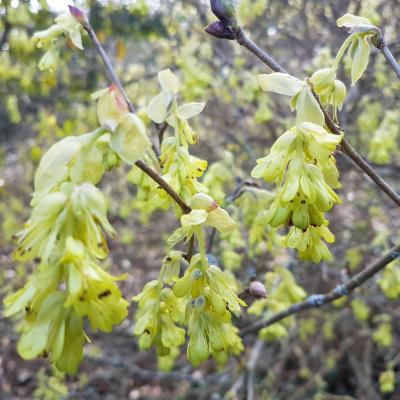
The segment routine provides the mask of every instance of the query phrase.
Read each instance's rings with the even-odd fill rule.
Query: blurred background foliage
[[[339,192],[345,203],[330,212],[331,227],[337,238],[332,248],[334,261],[316,265],[299,261],[295,255],[281,248],[279,233],[262,226],[256,215],[270,203],[269,187],[258,187],[249,181],[249,173],[255,163],[294,120],[280,96],[263,93],[258,87],[257,74],[267,72],[265,66],[237,45],[208,37],[202,29],[213,19],[206,0],[163,0],[99,1],[89,0],[75,3],[88,11],[95,30],[111,58],[132,100],[142,116],[148,102],[158,91],[157,72],[170,67],[183,81],[181,95],[185,101],[208,101],[205,110],[195,121],[195,128],[201,139],[192,152],[210,163],[202,181],[211,188],[211,194],[240,221],[238,229],[228,236],[215,238],[208,248],[221,266],[233,271],[242,289],[254,278],[265,282],[269,292],[268,299],[254,302],[236,325],[245,326],[260,315],[271,315],[313,293],[323,293],[335,287],[396,242],[400,223],[400,211],[339,153],[337,157],[343,187]],[[57,69],[52,72],[38,70],[38,63],[43,52],[35,47],[30,38],[34,32],[51,26],[57,10],[68,10],[61,0],[0,0],[0,270],[1,296],[22,285],[31,266],[19,265],[12,260],[12,236],[28,217],[33,174],[43,153],[54,142],[67,135],[78,135],[93,130],[97,125],[94,102],[90,98],[91,93],[107,85],[102,66],[88,38],[84,38],[84,52],[68,47],[62,48]],[[396,262],[353,294],[331,306],[288,319],[261,331],[260,336],[265,342],[254,372],[257,399],[400,399],[400,264]],[[140,353],[132,335],[132,317],[110,335],[94,334],[78,377],[65,377],[53,371],[45,361],[21,362],[15,351],[16,336],[11,322],[0,317],[0,397],[6,399],[34,398],[49,399],[69,398],[74,399],[196,399],[243,398],[245,358],[256,342],[254,335],[245,338],[246,351],[241,359],[232,359],[223,371],[210,361],[195,371],[189,367],[184,356],[179,358],[173,372],[157,374],[157,360],[152,352]],[[363,15],[379,26],[396,58],[400,58],[400,7],[397,0],[241,0],[238,7],[240,20],[255,42],[267,50],[294,75],[306,78],[316,69],[328,66],[346,35],[336,27],[336,20],[346,12]],[[396,189],[400,191],[399,121],[400,82],[375,49],[366,76],[354,87],[349,86],[348,97],[339,119],[348,139]],[[121,287],[128,298],[138,293],[146,282],[156,277],[165,251],[165,239],[177,225],[174,213],[151,212],[150,206],[135,196],[136,186],[126,180],[127,170],[114,170],[100,184],[109,201],[110,218],[120,234],[110,245],[109,268],[131,274]],[[157,130],[147,121],[152,140],[157,141]],[[243,188],[242,197],[232,196],[239,187]]]

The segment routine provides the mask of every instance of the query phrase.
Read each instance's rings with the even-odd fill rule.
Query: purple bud
[[[209,25],[205,28],[205,32],[217,38],[222,39],[234,40],[234,36],[232,32],[220,21],[215,21]]]
[[[87,20],[85,12],[77,7],[72,5],[68,5],[70,13],[79,23],[83,24],[87,22]]]
[[[265,287],[261,282],[257,281],[252,281],[249,286],[249,292],[253,297],[258,298],[266,298],[267,296],[267,291]]]

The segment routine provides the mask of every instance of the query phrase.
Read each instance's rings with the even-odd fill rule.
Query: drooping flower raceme
[[[191,155],[189,152],[189,146],[197,143],[198,137],[191,127],[188,120],[197,115],[203,110],[205,103],[188,103],[178,106],[177,97],[180,85],[178,78],[169,69],[161,71],[158,75],[159,82],[162,88],[162,92],[150,101],[147,107],[147,113],[150,119],[159,124],[165,123],[174,129],[174,135],[165,137],[162,143],[161,148],[160,164],[163,171],[163,178],[187,203],[193,195],[199,192],[206,192],[209,190],[197,180],[207,168],[207,162]],[[160,204],[167,202],[170,203],[170,199],[162,190],[157,193],[161,200]],[[153,198],[153,202],[158,200]]]
[[[36,43],[39,48],[47,48],[47,52],[42,57],[39,63],[39,69],[44,70],[49,69],[52,73],[58,65],[59,56],[61,49],[61,45],[58,39],[65,35],[75,47],[81,50],[83,49],[81,32],[82,28],[81,24],[69,13],[65,13],[58,16],[55,20],[55,24],[45,30],[35,33],[32,38]]]
[[[297,126],[292,128],[283,134],[272,147],[268,156],[257,160],[257,165],[252,172],[253,178],[262,178],[268,182],[275,182],[278,187],[274,200],[264,215],[264,222],[275,228],[285,224],[291,227],[285,242],[288,247],[298,249],[301,258],[318,262],[322,259],[328,259],[332,256],[323,241],[331,242],[335,239],[327,227],[328,223],[323,214],[332,208],[335,203],[340,203],[341,201],[332,188],[340,187],[336,165],[333,152],[341,140],[341,136],[330,134],[321,126],[306,121]]]
[[[342,136],[329,133],[325,126],[325,117],[321,106],[332,106],[333,116],[337,120],[337,110],[342,108],[346,95],[346,89],[343,83],[336,79],[337,62],[334,66],[316,71],[308,81],[302,81],[286,73],[276,73],[261,75],[258,79],[263,90],[275,92],[291,97],[290,107],[296,111],[296,125],[283,134],[274,144],[266,157],[257,160],[257,165],[252,172],[253,177],[276,183],[278,187],[275,199],[264,214],[264,222],[274,227],[286,225],[291,227],[284,243],[289,247],[297,249],[301,258],[318,262],[332,257],[324,242],[334,242],[334,237],[328,228],[324,213],[341,201],[333,189],[340,187],[339,176],[334,155],[335,147],[341,142]]]
[[[216,266],[209,264],[205,252],[203,225],[210,225],[222,232],[228,232],[235,228],[235,223],[225,210],[220,207],[211,197],[203,193],[198,193],[191,198],[190,205],[193,211],[181,217],[182,227],[175,231],[168,241],[171,246],[184,239],[189,240],[194,234],[197,239],[200,253],[193,256],[182,277],[180,270],[185,262],[182,253],[174,250],[169,253],[164,260],[158,281],[153,281],[147,284],[142,293],[134,298],[139,305],[134,332],[140,336],[139,343],[142,348],[148,348],[152,343],[156,346],[159,356],[177,357],[176,348],[184,343],[186,331],[176,325],[186,326],[189,339],[187,350],[188,359],[196,366],[208,359],[211,354],[219,362],[225,362],[229,354],[238,354],[243,348],[237,329],[232,325],[231,314],[237,315],[245,304],[235,293],[234,286],[227,275]],[[164,285],[173,285],[172,290]]]
[[[23,358],[30,359],[40,356],[48,356],[59,370],[75,374],[83,356],[83,346],[87,338],[83,328],[85,318],[93,330],[109,332],[127,316],[128,301],[124,300],[116,282],[124,277],[117,278],[108,273],[98,264],[98,260],[106,257],[108,253],[106,236],[114,236],[116,232],[108,220],[106,199],[96,185],[107,170],[118,164],[119,158],[131,165],[151,151],[151,144],[146,134],[143,122],[135,115],[129,112],[124,99],[116,87],[112,86],[94,95],[98,99],[97,114],[101,127],[85,135],[65,138],[51,147],[42,158],[35,175],[31,217],[15,236],[18,243],[14,258],[24,261],[35,260],[39,265],[24,287],[5,299],[5,316],[14,316],[22,320],[19,328],[21,335],[18,345],[18,351]],[[77,45],[78,39],[75,22],[59,19],[56,26],[36,37],[43,41],[42,45],[50,44],[59,34],[69,33]]]

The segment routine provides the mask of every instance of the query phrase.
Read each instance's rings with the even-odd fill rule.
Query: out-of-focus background
[[[167,0],[93,1],[75,2],[87,10],[94,28],[115,66],[132,101],[141,110],[158,93],[157,72],[170,67],[182,80],[181,99],[188,101],[208,101],[205,110],[193,123],[201,141],[192,150],[195,155],[208,160],[210,169],[217,161],[212,182],[217,182],[220,198],[231,194],[239,181],[248,179],[255,161],[294,120],[285,98],[260,92],[256,75],[269,71],[260,61],[233,42],[215,39],[204,33],[203,28],[215,18],[210,14],[208,0]],[[95,104],[89,95],[108,84],[100,61],[88,38],[84,38],[84,51],[66,47],[62,49],[58,67],[55,72],[39,71],[38,63],[43,53],[30,39],[34,32],[49,27],[58,13],[67,11],[67,2],[60,0],[0,0],[0,297],[22,286],[33,266],[19,264],[12,260],[13,245],[11,237],[29,216],[33,174],[44,151],[63,136],[83,134],[97,127]],[[252,374],[257,399],[400,399],[400,265],[395,263],[343,301],[304,313],[284,327],[286,335],[267,336]],[[246,359],[257,342],[253,334],[243,339],[246,349],[242,356],[231,359],[224,369],[218,369],[211,360],[194,370],[182,354],[171,372],[158,372],[155,351],[140,352],[132,334],[133,305],[128,319],[111,334],[91,334],[91,343],[86,346],[86,356],[76,377],[63,377],[44,360],[25,362],[16,353],[16,336],[14,322],[0,317],[0,399],[196,399],[245,398],[246,381],[244,375]],[[231,268],[244,287],[254,275],[260,281],[279,264],[284,264],[307,293],[324,293],[351,276],[393,244],[399,236],[400,211],[339,152],[337,159],[343,185],[339,191],[344,203],[329,213],[330,226],[336,237],[333,261],[316,264],[299,261],[296,256],[260,242],[255,249],[244,229],[241,238],[215,239],[213,253],[222,267]],[[367,17],[381,29],[396,58],[400,59],[400,2],[396,0],[240,0],[238,8],[239,20],[253,39],[296,76],[303,78],[319,68],[329,65],[346,36],[336,25],[336,19],[348,12]],[[341,76],[350,89],[340,119],[347,138],[396,189],[400,191],[399,125],[400,83],[381,55],[374,49],[366,75],[352,88],[345,73]],[[110,245],[109,268],[114,272],[129,272],[129,278],[120,285],[127,299],[139,292],[146,282],[156,277],[166,250],[165,239],[178,226],[174,213],[158,211],[147,216],[147,205],[137,200],[135,186],[126,179],[128,169],[121,168],[108,174],[100,185],[109,202],[109,218],[120,234]],[[258,317],[245,313],[236,324],[243,327]],[[158,132],[149,125],[150,134],[155,140]]]

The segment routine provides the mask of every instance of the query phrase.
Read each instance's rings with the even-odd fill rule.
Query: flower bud
[[[225,25],[229,25],[234,27],[237,26],[235,6],[233,0],[210,0],[212,11],[217,18]]]
[[[87,20],[85,12],[77,7],[70,5],[68,5],[70,13],[79,23],[83,24],[87,23]]]
[[[249,294],[256,298],[266,298],[267,296],[267,291],[263,283],[262,283],[258,281],[252,281],[249,286]]]
[[[232,32],[220,21],[215,21],[209,25],[204,29],[206,33],[207,33],[217,38],[222,39],[234,40],[234,36]]]
[[[342,108],[344,101],[346,97],[346,87],[343,82],[339,80],[335,80],[334,83],[333,91],[332,95],[333,103],[334,107],[340,108],[338,109],[340,110]]]
[[[335,78],[335,72],[333,69],[329,68],[318,69],[311,77],[310,80],[316,93],[320,94],[325,90],[329,88],[332,85]]]
[[[190,204],[193,209],[201,209],[210,212],[218,208],[219,207],[218,205],[212,197],[204,193],[196,193],[192,198]]]

